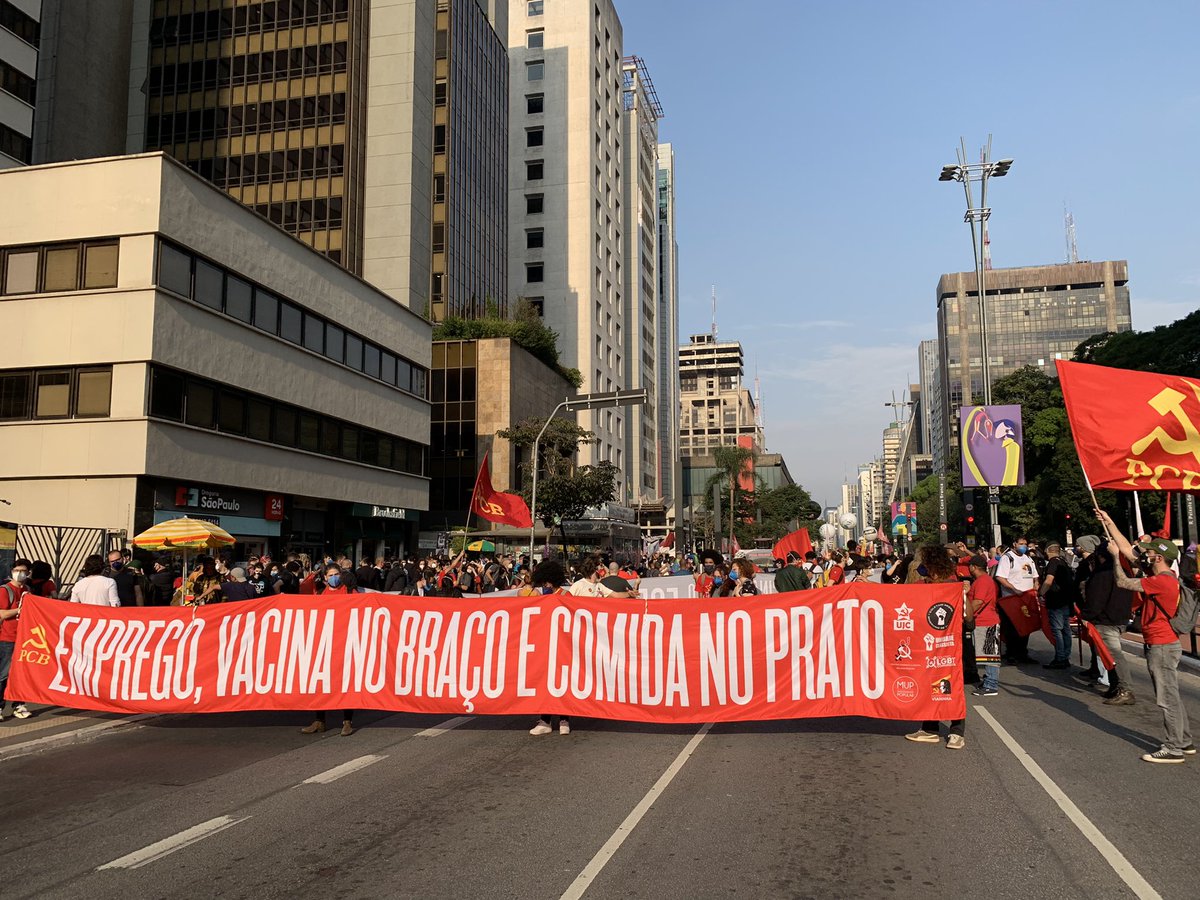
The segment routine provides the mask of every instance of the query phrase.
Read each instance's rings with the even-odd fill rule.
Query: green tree
[[[509,338],[564,377],[577,389],[582,385],[582,377],[578,369],[563,367],[560,363],[558,344],[559,335],[547,326],[530,303],[522,298],[509,318],[501,316],[496,304],[489,302],[486,315],[480,318],[468,319],[450,315],[433,327],[433,340],[466,340],[488,338]]]
[[[568,538],[566,522],[582,518],[587,509],[599,506],[614,499],[616,478],[619,471],[610,461],[602,461],[596,465],[575,466],[575,459],[578,449],[585,444],[595,443],[595,434],[571,420],[555,417],[548,422],[535,416],[496,433],[517,447],[530,449],[544,427],[539,445],[538,489],[535,507],[531,504],[532,515],[548,527],[558,526],[561,535],[564,557],[567,553]],[[531,502],[533,458],[531,453],[522,465],[523,485],[522,494],[527,502]]]
[[[822,510],[820,504],[813,501],[808,491],[800,485],[792,484],[772,489],[760,488],[754,493],[755,521],[751,529],[754,539],[775,541],[792,531],[794,527],[808,529],[815,543],[819,536],[817,530]]]
[[[752,540],[752,530],[747,520],[754,520],[755,512],[752,492],[744,489],[740,483],[743,475],[756,458],[755,452],[751,449],[738,446],[717,447],[713,453],[716,471],[707,481],[705,487],[705,506],[712,511],[714,490],[720,490],[722,497],[723,514],[728,517],[728,522],[715,523],[714,538],[718,543],[722,534],[727,535],[732,531],[740,544],[744,539]],[[742,527],[740,533],[738,527],[739,521]]]
[[[1183,318],[1169,324],[1159,326],[1150,331],[1113,333],[1107,332],[1096,335],[1081,343],[1075,351],[1074,360],[1113,367],[1195,377],[1200,371],[1200,310],[1196,310]]]

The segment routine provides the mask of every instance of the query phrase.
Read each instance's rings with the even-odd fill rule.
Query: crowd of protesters
[[[1020,535],[1010,546],[974,551],[964,543],[920,546],[910,553],[849,542],[846,547],[796,553],[774,561],[776,591],[783,593],[867,580],[889,584],[962,582],[964,588],[963,677],[980,699],[999,696],[1001,664],[1029,666],[1028,635],[1006,611],[1005,598],[1036,594],[1055,647],[1044,669],[1071,670],[1072,620],[1092,624],[1113,665],[1103,665],[1093,646],[1089,666],[1077,674],[1104,686],[1103,703],[1120,707],[1136,703],[1121,634],[1128,629],[1140,630],[1155,700],[1163,713],[1165,737],[1159,750],[1141,757],[1150,762],[1177,763],[1196,753],[1176,677],[1183,647],[1173,622],[1186,596],[1180,583],[1198,585],[1195,544],[1182,554],[1173,542],[1147,535],[1132,543],[1124,539],[1104,512],[1096,512],[1111,538],[1083,535],[1066,549],[1058,543],[1038,544]],[[289,553],[279,560],[264,554],[236,564],[231,553],[198,556],[181,572],[171,554],[140,559],[127,549],[88,557],[74,584],[60,592],[45,561],[14,560],[8,581],[0,587],[0,720],[5,710],[4,690],[13,653],[20,602],[26,593],[103,606],[201,605],[243,601],[279,594],[346,594],[378,591],[416,596],[458,597],[510,591],[522,596],[559,592],[588,597],[638,597],[642,578],[690,576],[696,598],[734,598],[758,594],[757,567],[743,554],[726,561],[721,553],[622,555],[607,550],[566,563],[552,558],[531,566],[529,555],[504,553],[362,559]],[[534,724],[531,734],[570,733],[570,718],[546,714]],[[906,738],[919,743],[941,743],[939,722],[925,722]],[[948,723],[947,748],[965,747],[965,719]],[[325,732],[325,714],[317,711],[305,734]],[[341,735],[353,734],[353,710],[344,710]],[[32,715],[25,704],[9,697],[15,718]]]

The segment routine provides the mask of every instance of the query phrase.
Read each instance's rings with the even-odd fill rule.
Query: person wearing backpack
[[[1047,563],[1039,589],[1039,596],[1047,610],[1055,651],[1053,660],[1042,667],[1049,669],[1070,669],[1071,635],[1070,619],[1073,612],[1075,596],[1073,574],[1069,565],[1063,557],[1061,544],[1051,543],[1046,547]]]
[[[775,585],[777,593],[785,593],[809,589],[812,585],[808,572],[802,567],[800,555],[795,551],[788,551],[786,558],[786,564],[775,573]]]
[[[1142,632],[1146,662],[1157,705],[1163,711],[1164,739],[1159,750],[1141,755],[1142,760],[1153,763],[1180,764],[1197,752],[1191,735],[1187,713],[1179,692],[1178,670],[1182,653],[1180,632],[1189,633],[1195,625],[1197,611],[1195,593],[1189,589],[1185,594],[1170,565],[1179,558],[1179,550],[1170,539],[1158,538],[1132,545],[1120,532],[1106,513],[1098,510],[1097,514],[1108,535],[1110,552],[1136,562],[1140,552],[1143,576],[1135,578],[1128,575],[1120,565],[1114,569],[1117,586],[1139,593],[1133,604],[1133,612],[1142,611]],[[1190,615],[1190,623],[1182,621]]]

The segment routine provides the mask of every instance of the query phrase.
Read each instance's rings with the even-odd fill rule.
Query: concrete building
[[[1025,366],[1036,366],[1053,377],[1055,359],[1070,359],[1079,343],[1098,333],[1130,331],[1131,325],[1127,261],[1085,262],[989,270],[985,286],[986,294],[990,367],[992,382]],[[958,407],[982,395],[982,359],[980,351],[977,284],[975,271],[942,275],[937,286],[937,307],[941,419],[942,431],[941,461],[948,467],[958,466]]]
[[[658,382],[658,433],[661,458],[665,460],[661,470],[662,485],[661,489],[669,520],[676,521],[683,508],[679,449],[680,431],[680,401],[678,343],[679,320],[678,307],[678,248],[676,235],[675,158],[673,146],[669,143],[659,143],[658,149],[657,193],[658,201],[658,252],[656,269],[658,274],[658,351],[660,376]]]
[[[882,493],[884,497],[889,497],[896,482],[897,472],[900,464],[902,445],[904,441],[906,429],[901,423],[893,421],[882,432],[882,455],[881,460],[882,466],[883,488]]]
[[[917,452],[925,454],[933,454],[941,434],[940,389],[938,344],[936,340],[924,340],[918,345],[919,403],[912,409],[917,422]]]
[[[0,5],[0,169],[29,164],[33,158],[34,111],[37,94],[38,59],[42,33],[42,0],[4,0]]]
[[[575,389],[565,377],[509,338],[434,342],[431,375],[432,427],[430,453],[431,494],[429,512],[422,516],[422,542],[427,547],[436,546],[438,532],[462,528],[481,461],[487,453],[493,486],[500,491],[520,492],[524,486],[521,467],[528,451],[516,448],[495,433],[531,417],[547,419],[562,400],[575,396]],[[472,530],[488,530],[492,525],[476,516],[471,521]],[[529,540],[527,530],[518,544]]]
[[[583,392],[625,389],[627,327],[624,296],[623,127],[622,27],[611,0],[591,4],[527,1],[514,7],[509,17],[510,101],[509,297],[527,297],[559,337],[563,365],[580,370]],[[580,424],[596,433],[598,441],[580,453],[582,465],[609,459],[623,473],[629,472],[625,450],[629,410],[600,409],[580,416]],[[623,476],[616,496],[630,496]]]
[[[710,454],[719,446],[748,446],[760,453],[764,448],[764,436],[758,420],[755,402],[749,390],[743,387],[744,361],[742,345],[736,341],[718,341],[715,334],[691,335],[688,344],[679,347],[680,401],[680,439],[679,452],[682,458]]]
[[[625,448],[629,497],[635,508],[650,506],[663,510],[663,467],[671,462],[662,455],[659,427],[660,382],[669,372],[660,372],[659,339],[658,258],[658,139],[657,124],[663,113],[646,66],[641,57],[629,56],[623,60],[622,164],[624,173],[623,210],[624,303],[625,341],[621,349],[626,365],[625,388],[647,390],[647,403],[628,409]]]
[[[0,195],[23,215],[0,217],[0,330],[12,336],[0,377],[0,436],[8,449],[0,481],[8,517],[18,522],[101,528],[132,535],[163,519],[189,513],[216,520],[240,540],[236,553],[288,549],[376,554],[415,546],[417,512],[427,507],[429,324],[391,298],[291,237],[162,153],[6,170],[0,174]]]

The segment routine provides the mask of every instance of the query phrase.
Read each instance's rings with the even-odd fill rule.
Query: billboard
[[[1021,407],[1017,405],[999,406],[965,406],[960,408],[960,442],[962,458],[962,484],[964,488],[1023,485],[1025,481]]]
[[[898,537],[914,537],[918,535],[917,522],[917,504],[913,502],[892,502],[891,507],[891,535]]]

